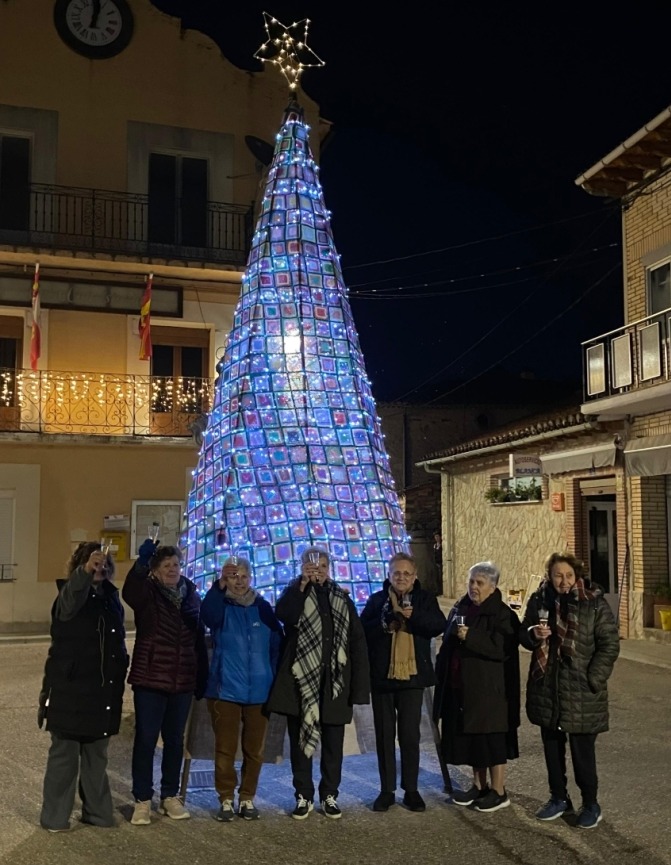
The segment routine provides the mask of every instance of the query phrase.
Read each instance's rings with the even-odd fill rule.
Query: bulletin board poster
[[[134,500],[132,504],[131,519],[131,557],[136,558],[139,546],[152,534],[152,530],[158,523],[158,540],[162,546],[178,546],[181,532],[184,509],[184,502],[180,501],[148,500]]]

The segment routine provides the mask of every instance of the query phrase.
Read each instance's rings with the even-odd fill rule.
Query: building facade
[[[80,4],[60,0],[8,1],[0,4],[0,342],[0,631],[40,627],[48,618],[56,580],[76,543],[112,534],[121,577],[146,530],[146,516],[159,514],[166,537],[176,534],[174,514],[185,500],[198,454],[198,438],[209,409],[216,366],[229,332],[253,228],[254,206],[268,151],[288,98],[279,77],[240,70],[227,61],[207,36],[180,29],[180,21],[156,10],[148,0],[117,2],[118,17],[93,22]],[[151,309],[152,357],[140,360],[139,313],[148,274],[153,274]],[[41,352],[34,370],[31,366],[31,292],[36,262],[39,266]],[[318,154],[320,123],[316,104],[302,98],[314,132],[313,150]]]

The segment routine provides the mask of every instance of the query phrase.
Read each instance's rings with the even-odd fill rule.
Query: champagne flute
[[[110,548],[110,542],[108,538],[102,537],[100,540],[101,551],[104,556],[108,555]]]
[[[318,566],[319,564],[320,555],[319,551],[313,550],[308,552],[308,563],[314,566]]]
[[[541,606],[538,610],[539,625],[542,627],[548,627],[549,613],[547,609]]]
[[[465,626],[466,621],[466,617],[463,615],[455,615],[455,620],[457,627],[461,627]]]
[[[158,539],[160,531],[160,523],[154,521],[148,528],[148,537],[155,545]]]
[[[404,594],[402,597],[401,604],[404,609],[412,607],[412,599],[410,594]]]

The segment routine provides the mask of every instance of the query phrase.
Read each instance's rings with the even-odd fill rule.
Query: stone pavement
[[[510,764],[507,785],[513,805],[490,815],[452,806],[442,791],[442,782],[433,744],[428,737],[423,743],[420,788],[427,802],[426,814],[412,814],[398,804],[386,814],[374,814],[369,808],[379,789],[374,753],[353,753],[346,757],[340,802],[345,814],[341,821],[328,821],[317,810],[302,824],[287,817],[294,801],[288,762],[264,766],[256,802],[263,814],[259,822],[222,825],[211,819],[218,803],[210,785],[212,763],[195,760],[187,802],[194,818],[177,823],[156,815],[150,827],[132,827],[128,821],[131,812],[129,771],[133,721],[130,710],[124,715],[123,728],[110,746],[110,778],[118,816],[118,828],[103,830],[77,824],[72,832],[53,836],[38,827],[42,780],[49,737],[35,725],[36,701],[47,646],[43,640],[16,641],[0,640],[0,815],[0,862],[4,865],[81,865],[100,862],[110,865],[191,863],[195,865],[308,862],[317,865],[368,865],[397,862],[540,865],[620,862],[624,865],[671,865],[671,851],[665,829],[671,801],[668,773],[671,764],[669,647],[626,640],[611,683],[611,732],[599,737],[598,756],[604,822],[594,831],[580,831],[562,819],[546,825],[533,818],[533,811],[548,797],[539,733],[525,721],[520,730],[520,759]],[[451,769],[456,785],[469,784],[464,770]],[[524,653],[521,664],[525,670],[529,659]],[[356,732],[348,737],[361,743]]]

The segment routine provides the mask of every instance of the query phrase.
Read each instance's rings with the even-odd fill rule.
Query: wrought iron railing
[[[586,402],[651,386],[671,379],[671,307],[631,323],[582,343],[584,377],[584,398]]]
[[[202,429],[202,418],[210,411],[213,393],[213,380],[208,378],[168,377],[101,373],[17,370],[0,368],[0,432],[33,432],[49,434],[158,436],[197,436]]]
[[[11,210],[15,215],[10,226],[0,225],[0,243],[22,244],[110,253],[176,258],[182,260],[203,260],[234,264],[244,264],[249,249],[252,230],[252,207],[218,202],[208,202],[197,226],[183,225],[180,202],[176,203],[174,218],[166,220],[165,213],[153,207],[148,195],[72,187],[32,184],[26,194],[30,200]]]

